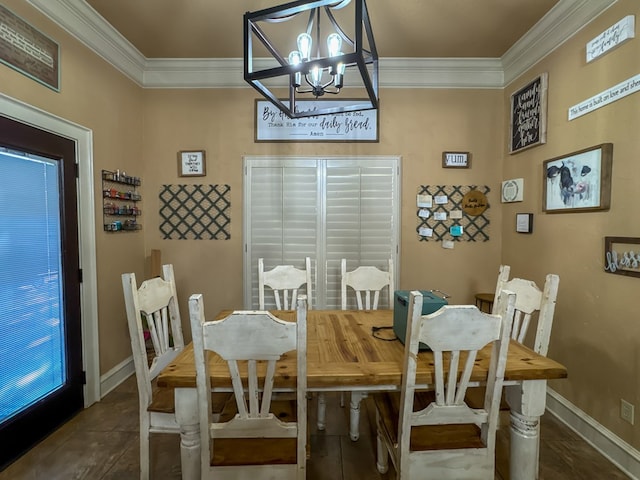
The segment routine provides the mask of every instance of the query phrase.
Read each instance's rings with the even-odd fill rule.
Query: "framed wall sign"
[[[560,213],[608,210],[610,205],[613,143],[605,143],[543,162],[543,211],[547,213]]]
[[[605,265],[605,271],[615,274],[636,277],[640,277],[640,238],[636,237],[605,237],[604,261]]]
[[[533,213],[516,213],[516,232],[521,233],[532,233],[533,223]]]
[[[256,113],[255,124],[255,142],[379,142],[378,126],[379,120],[378,114],[380,109],[338,113],[292,119],[269,101],[265,100],[255,100]],[[323,108],[328,107],[338,108],[342,105],[353,103],[347,100],[303,100],[296,102],[296,110],[312,110],[316,108],[317,102],[322,102]]]
[[[189,151],[178,151],[178,175],[183,177],[188,176],[206,176],[206,167],[205,150],[191,150]]]
[[[507,180],[502,182],[501,197],[502,203],[507,203],[523,201],[523,181],[522,177],[517,179],[513,179]]]
[[[543,73],[511,95],[509,153],[514,153],[533,146],[546,143],[547,88],[548,80],[548,73]]]
[[[471,154],[468,152],[443,152],[442,157],[442,168],[470,168],[471,162]]]
[[[0,5],[0,56],[0,62],[14,69],[44,85],[58,92],[60,91],[60,48],[58,44],[8,9]]]

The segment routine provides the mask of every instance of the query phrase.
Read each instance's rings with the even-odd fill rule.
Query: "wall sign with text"
[[[548,73],[543,73],[511,95],[509,152],[514,153],[533,146],[546,143],[547,88],[548,80]]]
[[[442,157],[442,168],[470,168],[471,162],[471,154],[468,152],[443,152]]]
[[[322,115],[302,118],[292,119],[270,102],[265,100],[256,100],[256,104],[255,142],[275,142],[279,141],[302,142],[378,142],[378,110],[368,110]],[[296,108],[302,110],[312,110],[317,102],[329,102],[338,106],[346,100],[309,100],[311,101],[297,101]]]

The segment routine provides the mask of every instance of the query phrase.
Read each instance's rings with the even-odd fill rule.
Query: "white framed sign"
[[[523,178],[519,178],[515,179],[507,180],[502,182],[501,197],[502,203],[506,203],[517,202],[523,201]]]
[[[516,213],[516,232],[521,233],[532,233],[533,225],[533,213]]]
[[[470,168],[471,160],[471,156],[469,152],[443,152],[442,157],[442,168]]]
[[[378,142],[378,110],[367,110],[323,115],[292,119],[268,100],[256,100],[255,142]],[[312,100],[308,101],[297,101],[296,108],[301,111],[314,109],[317,102],[327,102],[336,107],[346,103],[351,104],[352,102],[344,100]]]
[[[178,152],[178,175],[183,177],[188,176],[206,176],[205,150],[193,150],[191,151],[182,151]]]

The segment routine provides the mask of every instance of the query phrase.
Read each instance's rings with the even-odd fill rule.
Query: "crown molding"
[[[538,23],[514,44],[502,57],[504,73],[505,87],[564,43],[604,11],[619,0],[560,0]]]
[[[501,58],[381,58],[379,66],[379,86],[385,88],[503,88],[558,47],[618,0],[561,0]],[[147,59],[101,16],[83,0],[28,0],[29,3],[137,84],[144,88],[251,88],[243,80],[243,59],[183,59],[177,58]]]
[[[27,0],[30,4],[78,40],[137,84],[143,86],[143,77],[146,58],[112,26],[88,4],[83,0]]]
[[[503,74],[502,63],[499,58],[380,58],[379,82],[381,87],[390,88],[502,88],[503,82]]]
[[[380,58],[379,63],[379,86],[383,88],[502,88],[503,82],[502,65],[500,59],[481,59],[475,58],[457,59]],[[231,59],[147,59],[142,83],[147,88],[248,88],[243,76],[243,58]],[[255,59],[254,64],[261,69],[269,67],[269,59]],[[270,87],[287,87],[285,83],[276,79],[264,82]],[[345,83],[345,88],[357,87],[361,85]]]

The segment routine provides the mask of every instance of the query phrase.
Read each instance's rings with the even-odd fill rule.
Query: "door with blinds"
[[[76,147],[73,141],[0,116],[0,257],[0,357],[2,364],[0,371],[0,460],[0,469],[83,408],[83,374],[76,174]]]
[[[387,270],[389,258],[393,258],[397,285],[398,273],[400,202],[400,157],[375,157],[314,158],[306,157],[244,157],[245,180],[244,185],[244,307],[250,309],[258,308],[258,258],[263,258],[267,271],[277,265],[293,265],[302,269],[307,255],[312,259],[313,295],[313,308],[340,309],[341,259],[347,258],[347,269],[351,270],[361,265],[371,265]],[[391,305],[386,291],[382,301],[382,307]],[[271,297],[266,295],[266,308],[274,308]]]

